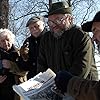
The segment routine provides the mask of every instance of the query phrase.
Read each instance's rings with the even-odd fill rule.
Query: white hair
[[[15,35],[9,30],[5,28],[6,29],[2,29],[1,27],[0,32],[0,38],[7,36],[11,37],[10,38],[10,41],[14,44],[15,39]]]

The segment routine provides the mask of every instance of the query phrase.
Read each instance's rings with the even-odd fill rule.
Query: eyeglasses
[[[58,25],[62,23],[62,21],[66,19],[68,17],[62,17],[64,18],[56,19],[53,21],[52,20],[48,20],[48,25],[51,26],[55,24]]]

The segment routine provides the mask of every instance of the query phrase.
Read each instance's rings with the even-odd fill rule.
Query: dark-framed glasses
[[[68,16],[57,19],[53,20],[55,21],[51,20],[48,20],[48,25],[51,26],[55,24],[58,25],[62,23],[62,21],[66,19],[67,17]]]

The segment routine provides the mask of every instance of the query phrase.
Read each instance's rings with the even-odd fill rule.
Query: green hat
[[[91,32],[92,30],[91,31],[93,22],[100,22],[100,11],[98,12],[97,12],[92,21],[89,21],[87,22],[82,25],[82,29],[87,32]]]
[[[72,11],[70,2],[55,2],[57,3],[53,3],[49,10],[48,15],[45,15],[45,17],[47,17],[54,14],[64,14],[69,13],[67,14],[72,14]]]
[[[26,26],[27,27],[31,24],[36,22],[40,20],[43,21],[43,17],[41,16],[34,16],[30,18],[27,23]]]

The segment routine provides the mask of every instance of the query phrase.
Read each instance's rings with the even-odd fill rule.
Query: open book
[[[46,100],[51,100],[53,96],[53,91],[52,93],[51,88],[54,84],[54,79],[56,75],[51,69],[47,69],[46,71],[42,73],[43,72],[41,72],[34,77],[25,82],[18,85],[13,85],[13,89],[18,95],[22,96],[24,100],[44,100],[48,99]]]

